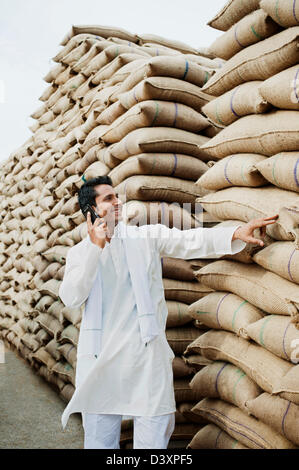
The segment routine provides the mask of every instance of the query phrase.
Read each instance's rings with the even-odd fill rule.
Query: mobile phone
[[[91,217],[91,221],[93,225],[96,219],[96,218],[100,218],[100,217],[88,203],[84,208],[83,213],[86,219],[87,219],[87,213],[90,212]]]

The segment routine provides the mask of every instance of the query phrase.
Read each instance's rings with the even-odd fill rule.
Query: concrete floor
[[[61,416],[66,404],[44,379],[36,374],[27,362],[13,351],[5,348],[5,362],[0,364],[0,449],[78,449],[83,448],[83,429],[81,423],[81,417],[78,413],[71,415],[64,432],[61,425]]]

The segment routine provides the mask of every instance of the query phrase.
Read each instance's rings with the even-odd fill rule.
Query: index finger
[[[92,224],[91,223],[91,216],[89,210],[87,213],[87,223],[88,229],[90,229]]]

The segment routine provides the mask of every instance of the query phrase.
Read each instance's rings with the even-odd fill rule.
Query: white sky
[[[110,25],[123,28],[134,34],[150,33],[182,41],[194,47],[207,47],[222,33],[205,25],[225,4],[225,0],[88,0],[1,0],[0,37],[0,116],[1,129],[0,138],[0,162],[4,160],[30,137],[31,132],[28,128],[34,121],[29,115],[43,104],[38,99],[48,85],[43,78],[55,63],[51,60],[62,48],[59,44],[72,25]]]

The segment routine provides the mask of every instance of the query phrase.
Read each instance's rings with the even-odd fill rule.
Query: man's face
[[[108,225],[116,225],[122,218],[122,203],[112,186],[107,184],[102,184],[94,187],[97,194],[95,200],[97,205],[93,207],[101,218],[106,211],[105,219]]]

